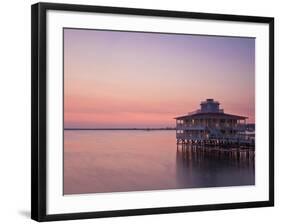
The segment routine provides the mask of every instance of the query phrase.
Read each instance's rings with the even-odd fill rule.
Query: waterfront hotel
[[[200,104],[201,108],[195,111],[191,112],[186,115],[176,117],[176,133],[177,143],[200,143],[211,142],[228,144],[229,143],[254,144],[254,140],[249,138],[246,134],[246,121],[247,117],[233,114],[225,113],[223,109],[220,109],[220,103],[212,99],[208,99]]]

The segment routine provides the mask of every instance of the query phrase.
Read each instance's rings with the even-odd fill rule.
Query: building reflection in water
[[[176,167],[177,179],[179,186],[186,187],[184,186],[195,187],[217,187],[230,186],[251,185],[255,185],[255,155],[254,150],[229,148],[228,149],[216,148],[210,148],[202,146],[186,144],[177,144],[176,161]]]

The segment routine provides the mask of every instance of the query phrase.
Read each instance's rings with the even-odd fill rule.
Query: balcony
[[[193,140],[205,140],[208,138],[201,135],[191,135],[184,133],[177,133],[176,136],[177,139]]]
[[[206,130],[207,127],[204,125],[193,125],[181,124],[177,124],[176,129],[177,130],[199,130],[197,131],[202,130]]]

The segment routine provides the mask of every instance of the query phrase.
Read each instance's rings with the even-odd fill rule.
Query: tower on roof
[[[202,113],[211,112],[217,113],[222,112],[219,107],[220,103],[218,101],[214,101],[214,99],[206,99],[206,101],[202,101],[200,105],[201,107],[201,111]]]

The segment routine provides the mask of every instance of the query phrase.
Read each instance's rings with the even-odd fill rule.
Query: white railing
[[[206,126],[204,125],[193,125],[189,124],[191,125],[185,124],[177,124],[176,129],[179,130],[199,130],[206,129]]]
[[[202,136],[196,135],[188,135],[184,133],[177,133],[176,136],[177,139],[193,140],[207,140],[208,138]]]
[[[182,124],[178,123],[177,125],[176,123],[176,129],[179,130],[199,129],[209,129],[207,128],[213,129],[213,128],[217,129],[232,130],[239,131],[243,132],[247,130],[246,129],[244,126],[236,125],[238,124],[234,125],[226,124],[228,123],[223,124],[215,125],[217,124],[212,125],[194,124]]]
[[[251,136],[245,135],[235,135],[237,136],[229,135],[225,135],[214,137],[208,136],[196,135],[192,135],[184,133],[176,133],[176,137],[177,139],[194,140],[213,140],[217,139],[218,140],[235,141],[243,142],[244,141],[251,141],[255,139],[256,138]]]

